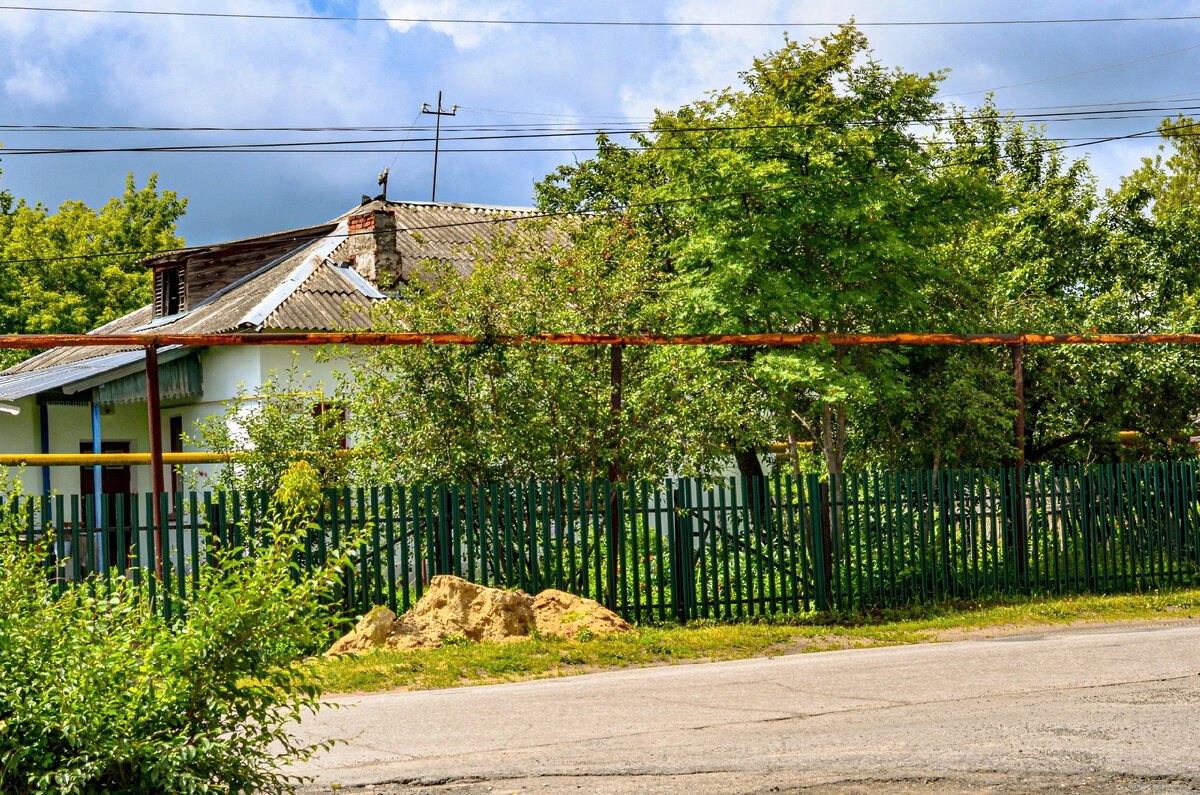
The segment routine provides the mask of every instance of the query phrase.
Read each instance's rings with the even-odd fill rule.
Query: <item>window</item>
[[[184,290],[183,265],[172,265],[157,270],[155,274],[155,317],[162,317],[176,314],[184,310]]]

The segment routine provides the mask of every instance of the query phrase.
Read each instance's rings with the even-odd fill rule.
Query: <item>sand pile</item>
[[[398,617],[386,607],[377,607],[361,619],[356,627],[332,646],[326,654],[335,655],[359,652],[378,647],[400,650],[438,647],[448,638],[464,638],[474,641],[504,642],[526,638],[536,629],[542,636],[578,637],[581,631],[596,635],[627,631],[630,626],[616,614],[594,601],[553,589],[544,591],[533,597],[520,591],[513,592],[481,586],[454,576],[439,575],[432,578],[429,589],[410,611]]]
[[[548,589],[539,593],[532,601],[532,608],[538,632],[543,636],[578,637],[582,629],[593,635],[613,634],[630,630],[629,624],[615,613],[595,601],[554,589]]]

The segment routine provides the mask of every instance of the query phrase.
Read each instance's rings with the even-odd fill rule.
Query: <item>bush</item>
[[[309,577],[293,564],[299,536],[279,524],[260,534],[253,556],[235,548],[214,551],[215,565],[203,567],[196,595],[184,602],[187,620],[168,622],[156,613],[147,589],[121,577],[77,587],[60,596],[48,578],[39,551],[19,542],[16,525],[0,523],[0,793],[216,793],[289,792],[298,780],[282,769],[288,762],[306,759],[323,745],[302,745],[288,735],[286,726],[319,707],[317,689],[299,674],[294,649],[315,649],[329,639],[335,621],[325,609],[338,560]]]

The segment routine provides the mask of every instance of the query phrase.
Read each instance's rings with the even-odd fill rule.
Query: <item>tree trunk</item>
[[[757,452],[750,449],[738,448],[734,450],[734,455],[740,474],[745,477],[750,478],[760,478],[764,476],[764,472]]]
[[[799,483],[802,477],[800,462],[798,454],[798,445],[795,432],[789,429],[788,436],[788,447],[789,457],[795,479]]]

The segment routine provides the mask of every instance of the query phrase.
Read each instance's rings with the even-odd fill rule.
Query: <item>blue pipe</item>
[[[98,464],[93,467],[93,485],[95,501],[95,526],[100,529],[102,518],[102,466]],[[92,441],[93,453],[100,454],[102,450],[101,435],[101,408],[99,403],[94,400],[92,404]]]
[[[49,434],[48,411],[48,404],[41,402],[39,406],[40,430],[40,443],[41,451],[44,455],[49,453]],[[51,492],[51,472],[49,466],[42,466],[42,487],[43,495],[49,496]]]

